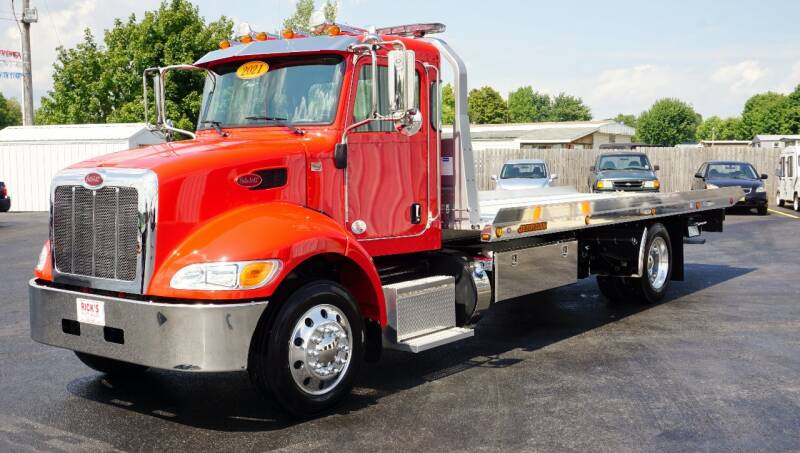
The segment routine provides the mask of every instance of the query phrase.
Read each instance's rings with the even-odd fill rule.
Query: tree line
[[[35,119],[37,124],[68,124],[142,121],[143,115],[141,75],[144,68],[193,62],[233,34],[233,22],[224,16],[215,21],[206,22],[189,0],[164,0],[157,10],[146,12],[139,21],[133,14],[125,21],[117,19],[99,43],[87,28],[81,43],[72,48],[59,47],[53,73],[53,88],[43,97]],[[686,102],[671,98],[658,100],[647,110],[638,115],[620,114],[614,119],[637,129],[636,141],[669,146],[697,140],[748,140],[758,134],[800,134],[800,84],[790,95],[770,92],[752,96],[745,104],[741,115],[729,118],[713,116],[704,119]],[[564,93],[552,95],[536,91],[532,86],[523,86],[509,93],[505,100],[493,87],[483,86],[468,93],[468,114],[472,123],[485,124],[592,120],[591,109],[580,98]],[[179,128],[193,130],[200,107],[203,78],[200,74],[175,72],[166,86],[168,115]],[[301,31],[310,30],[315,0],[298,0],[292,15],[284,21],[284,26]],[[0,128],[21,123],[21,115],[18,101],[0,96]],[[442,88],[442,114],[444,123],[453,124],[455,99],[452,85],[447,84]],[[333,21],[337,14],[335,1],[326,0],[321,10],[327,20]]]
[[[745,102],[741,116],[723,118],[713,116],[703,119],[690,104],[674,98],[661,99],[655,102],[652,107],[639,115],[619,114],[614,120],[636,128],[637,132],[636,140],[646,143],[673,146],[677,144],[705,140],[750,140],[757,135],[766,134],[783,135],[800,134],[800,84],[788,95],[774,92],[770,92],[753,95]]]
[[[572,121],[591,120],[592,116],[590,108],[580,98],[563,93],[553,96],[535,91],[531,86],[523,86],[509,93],[508,99],[504,100],[499,92],[491,87],[485,86],[477,89],[472,89],[468,94],[468,113],[471,123],[478,124],[524,123],[551,121]],[[447,84],[442,89],[442,119],[444,124],[452,124],[455,116],[455,96],[452,84]]]

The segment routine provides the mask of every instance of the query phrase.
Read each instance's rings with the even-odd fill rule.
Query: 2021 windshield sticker
[[[252,79],[260,77],[267,73],[269,69],[269,65],[262,61],[251,61],[242,65],[237,69],[236,73],[238,78],[247,80],[248,79]]]

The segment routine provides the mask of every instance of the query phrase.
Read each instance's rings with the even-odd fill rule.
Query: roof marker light
[[[295,36],[295,34],[293,30],[291,29],[285,29],[282,33],[282,37],[286,39],[293,39]]]
[[[268,34],[265,32],[260,32],[256,35],[255,39],[259,41],[264,41],[268,40]]]
[[[252,36],[248,35],[244,35],[239,38],[239,42],[246,44],[251,43],[253,40]]]
[[[337,25],[334,24],[327,27],[326,32],[329,36],[338,36],[341,32],[341,28]]]
[[[221,42],[220,40],[219,47],[222,49],[226,49],[230,47],[231,45],[230,41],[228,40],[222,40]]]

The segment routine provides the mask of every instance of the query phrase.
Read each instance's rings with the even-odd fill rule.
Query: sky
[[[800,4],[797,0],[726,1],[694,0],[646,1],[536,1],[496,0],[492,2],[467,0],[340,0],[339,22],[365,27],[440,21],[448,26],[443,36],[467,63],[470,88],[490,85],[506,97],[511,90],[526,85],[550,94],[564,92],[581,97],[591,108],[595,118],[614,117],[617,113],[636,114],[647,109],[657,98],[676,97],[692,104],[703,117],[740,115],[744,102],[753,94],[767,91],[790,92],[800,83],[800,27],[796,27]],[[39,12],[39,22],[32,26],[33,77],[35,104],[50,88],[56,46],[74,47],[87,26],[98,36],[113,25],[113,19],[157,8],[161,0],[30,0]],[[276,31],[293,10],[294,0],[255,0],[239,1],[193,0],[208,21],[224,15],[251,25],[254,30]],[[20,50],[19,31],[12,17],[11,0],[0,0],[0,49]],[[21,81],[0,78],[0,93],[20,99]],[[22,0],[14,0],[18,10]],[[12,70],[5,64],[0,71]]]

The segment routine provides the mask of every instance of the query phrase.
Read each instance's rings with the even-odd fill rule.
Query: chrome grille
[[[131,187],[105,187],[95,190],[76,185],[65,185],[56,187],[53,200],[53,254],[57,270],[61,273],[125,281],[136,281],[139,240],[138,193],[136,189]]]
[[[614,181],[613,184],[614,188],[624,189],[633,188],[641,188],[644,182],[640,181]]]

